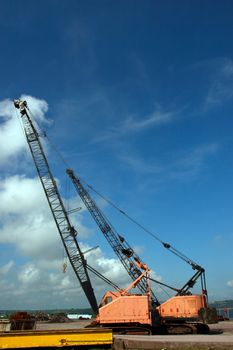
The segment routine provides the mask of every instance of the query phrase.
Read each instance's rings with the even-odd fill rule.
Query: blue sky
[[[232,1],[64,1],[9,1],[0,2],[0,35],[1,41],[0,74],[0,124],[2,139],[1,185],[5,214],[1,216],[0,265],[5,291],[21,282],[23,291],[22,300],[26,300],[27,290],[36,296],[36,288],[51,272],[61,295],[56,295],[57,306],[80,306],[72,298],[78,292],[73,274],[60,277],[55,265],[62,255],[59,239],[56,243],[59,251],[49,258],[49,241],[33,254],[25,248],[24,235],[16,230],[15,241],[8,238],[12,222],[16,224],[30,216],[30,200],[44,207],[43,212],[37,212],[37,221],[33,223],[30,246],[40,241],[40,221],[47,222],[56,235],[36,174],[35,168],[23,140],[17,141],[21,130],[15,114],[11,115],[9,100],[25,94],[33,97],[32,104],[42,110],[42,118],[36,114],[38,123],[63,155],[70,166],[88,182],[147,228],[186,254],[205,268],[210,299],[216,300],[233,298],[233,261],[232,256],[233,234],[232,209],[232,145],[233,50],[232,41],[233,6]],[[193,272],[188,266],[174,258],[149,236],[130,224],[97,198],[101,206],[115,226],[140,252],[141,256],[163,281],[181,286]],[[118,266],[113,254],[86,212],[81,212],[74,220],[84,233],[82,237],[84,246],[100,245],[99,257],[109,262]],[[9,191],[20,191],[25,181],[26,188],[35,186],[34,199],[29,195],[25,201],[25,210],[12,212]],[[50,145],[47,145],[49,163],[59,181],[64,198],[67,182],[64,167]],[[51,305],[45,289],[40,301],[36,298],[24,305],[36,308]],[[30,229],[30,219],[24,222],[25,231]],[[98,284],[97,291],[100,296],[105,287]],[[115,275],[118,280],[121,273],[120,266]],[[49,271],[44,268],[54,259]],[[6,307],[10,305],[11,301],[3,299]],[[48,252],[43,258],[46,244]]]

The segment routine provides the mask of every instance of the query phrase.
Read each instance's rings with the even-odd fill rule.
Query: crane
[[[98,307],[96,299],[87,270],[87,263],[77,240],[77,231],[71,223],[64,205],[55,180],[52,174],[42,146],[39,138],[39,134],[35,128],[30,117],[27,102],[22,100],[13,100],[16,109],[19,109],[27,142],[34,161],[42,185],[55,222],[67,255],[75,273],[88,300],[94,312],[98,311]]]
[[[143,263],[139,257],[121,235],[119,235],[109,221],[101,211],[72,169],[67,169],[66,172],[71,179],[79,195],[95,221],[130,276],[142,293],[142,295],[134,294],[125,294],[121,292],[116,293],[109,291],[103,297],[100,305],[96,321],[98,326],[106,326],[119,331],[120,329],[129,330],[133,327],[144,327],[148,330],[156,333],[163,324],[167,333],[171,333],[179,331],[208,333],[208,326],[204,325],[210,313],[207,307],[207,295],[205,281],[205,270],[200,266],[173,247],[169,244],[161,241],[164,247],[189,264],[195,270],[195,274],[188,280],[182,288],[178,289],[153,279],[145,271],[149,272],[147,265]],[[161,304],[150,287],[149,279],[158,283],[175,291],[177,294]],[[199,277],[201,277],[202,295],[192,295],[190,290],[194,285]],[[138,305],[144,304],[142,308]],[[205,313],[205,317],[202,317],[203,313]]]
[[[107,218],[103,214],[82,184],[80,180],[74,173],[72,169],[67,169],[66,171],[73,183],[77,191],[85,205],[112,248],[116,254],[126,270],[133,281],[137,279],[142,274],[142,270],[140,269],[139,265],[134,263],[141,261],[137,254],[133,250],[122,236],[118,234]],[[142,293],[146,293],[148,288],[148,283],[145,277],[140,279],[140,280],[137,286]],[[152,303],[157,306],[160,304],[158,300],[153,291],[151,291],[151,295]]]
[[[77,231],[71,223],[67,212],[60,196],[56,182],[52,174],[41,143],[39,134],[33,124],[29,114],[29,109],[26,101],[14,100],[14,105],[20,112],[27,142],[30,150],[50,208],[68,257],[75,273],[94,312],[99,312],[96,321],[98,326],[105,326],[123,330],[144,327],[148,332],[155,331],[164,324],[169,334],[181,328],[189,332],[208,331],[208,327],[204,327],[198,322],[200,310],[205,309],[206,305],[206,295],[191,295],[188,291],[194,284],[197,278],[204,273],[204,269],[168,244],[161,241],[166,249],[167,248],[191,265],[193,269],[197,271],[194,275],[180,290],[156,281],[162,285],[173,289],[178,295],[160,304],[150,287],[149,268],[144,264],[122,236],[118,234],[102,213],[71,169],[66,169],[85,204],[129,274],[133,281],[127,289],[122,289],[102,275],[88,264],[80,247],[77,240]],[[99,309],[87,270],[95,274],[113,287],[117,292],[107,292],[102,300]],[[137,285],[143,294],[129,294],[129,289],[133,288]]]
[[[79,178],[72,169],[67,169],[66,172],[71,179],[79,195],[90,213],[100,229],[130,276],[133,280],[137,279],[141,274],[141,270],[132,262],[137,261],[142,261],[132,248],[121,235],[119,235],[109,221],[101,211],[92,198],[87,190],[83,185]],[[190,290],[195,284],[198,278],[201,277],[202,292],[207,296],[205,273],[205,269],[187,257],[169,244],[161,241],[163,246],[181,259],[188,263],[196,271],[192,277],[179,289],[150,278],[153,281],[161,285],[169,288],[175,291],[177,296],[182,295],[190,295]],[[138,285],[141,292],[145,293],[147,289],[147,282],[143,277]],[[152,303],[158,306],[160,303],[152,290],[151,293]]]

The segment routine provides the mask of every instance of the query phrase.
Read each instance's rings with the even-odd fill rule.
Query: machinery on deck
[[[177,292],[177,295],[171,298],[164,303],[160,304],[156,296],[150,287],[150,279],[149,268],[140,259],[123,237],[118,234],[97,206],[79,180],[70,169],[67,170],[80,196],[99,227],[134,282],[126,290],[122,290],[87,264],[77,240],[77,232],[71,224],[60,195],[54,178],[51,172],[37,132],[30,118],[26,101],[15,100],[14,105],[20,112],[27,141],[52,213],[68,257],[78,279],[94,312],[98,311],[96,326],[105,326],[124,331],[135,329],[146,329],[146,331],[155,333],[162,330],[169,333],[183,332],[188,333],[208,333],[208,327],[204,323],[207,319],[207,294],[205,280],[204,269],[167,243],[161,241],[164,247],[170,250],[191,265],[196,272],[192,278],[180,289],[174,288],[158,281],[156,282]],[[103,298],[98,309],[94,293],[88,273],[88,269],[113,286],[118,292],[107,292]],[[202,290],[202,295],[191,295],[189,290],[201,276]],[[128,291],[137,286],[142,294],[133,294]]]
[[[170,299],[166,302],[155,308],[153,307],[152,302],[150,284],[150,270],[146,265],[136,261],[136,265],[145,271],[140,276],[125,289],[117,292],[113,291],[107,291],[103,297],[100,304],[98,314],[95,322],[91,324],[98,327],[107,327],[113,329],[114,332],[128,334],[136,333],[145,334],[189,334],[200,333],[205,334],[209,332],[209,326],[199,321],[199,310],[205,305],[201,295],[177,296]],[[140,294],[130,293],[129,291],[137,286],[144,276],[148,283],[147,294]]]
[[[10,330],[18,331],[19,330],[34,330],[36,327],[36,321],[35,317],[31,315],[27,312],[18,312],[13,314],[9,317],[10,323]]]
[[[144,317],[146,314],[148,323],[144,325],[153,330],[163,327],[167,332],[181,332],[181,331],[193,333],[200,332],[204,333],[208,332],[208,327],[203,324],[210,320],[211,311],[207,306],[208,302],[205,277],[205,270],[200,266],[173,247],[169,244],[161,241],[162,245],[176,255],[189,264],[197,272],[179,289],[173,287],[158,281],[151,279],[155,282],[176,291],[176,295],[165,302],[160,304],[150,286],[149,268],[141,260],[123,237],[119,235],[109,221],[101,211],[79,179],[71,169],[67,169],[67,173],[71,179],[79,195],[90,213],[112,248],[122,263],[129,275],[134,281],[130,288],[135,287],[134,282],[137,281],[136,285],[142,293],[142,295],[125,293],[125,291],[119,293],[111,292],[107,292],[101,302],[97,319],[99,325],[115,326],[115,327],[132,324],[131,325],[142,324],[142,310],[137,310],[142,300],[147,300],[147,307],[144,308]],[[199,295],[192,295],[190,290],[194,285],[199,277],[201,278],[202,293]],[[142,271],[147,270],[146,274]],[[134,300],[133,302],[128,302]]]

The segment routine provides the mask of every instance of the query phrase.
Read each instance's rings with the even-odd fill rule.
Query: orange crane
[[[162,245],[180,258],[188,263],[195,271],[194,275],[179,289],[170,286],[161,282],[153,280],[149,276],[149,268],[143,262],[121,235],[119,235],[109,221],[101,211],[79,179],[70,168],[66,170],[73,183],[79,195],[95,221],[134,282],[130,287],[130,290],[134,285],[135,280],[142,295],[128,294],[128,288],[126,295],[124,290],[116,294],[115,292],[107,292],[101,302],[101,306],[98,313],[97,322],[99,325],[103,325],[114,328],[114,327],[121,328],[138,325],[147,327],[149,331],[157,332],[162,327],[167,333],[186,332],[193,333],[200,332],[204,333],[208,332],[208,327],[204,324],[208,319],[211,313],[207,305],[207,293],[204,269],[169,244],[161,241]],[[164,286],[176,291],[176,295],[165,302],[160,304],[155,294],[150,287],[150,279]],[[194,285],[199,277],[201,278],[202,293],[199,295],[192,295],[190,290]],[[144,306],[144,312],[138,308],[141,302],[147,300]],[[140,315],[146,316],[146,323],[142,321]],[[146,275],[143,271],[147,271]]]
[[[67,171],[85,204],[98,225],[133,280],[132,284],[125,290],[121,289],[89,265],[86,260],[77,240],[75,228],[71,224],[60,195],[54,178],[50,169],[37,132],[30,118],[26,101],[15,100],[14,105],[20,112],[27,141],[39,175],[46,197],[70,262],[79,281],[93,310],[98,312],[96,325],[111,327],[124,332],[143,329],[149,332],[157,333],[162,330],[169,333],[184,332],[192,333],[208,331],[208,327],[199,322],[200,310],[205,317],[207,302],[207,294],[205,286],[204,269],[183,255],[168,244],[163,242],[163,246],[189,263],[196,272],[192,278],[180,289],[174,288],[158,281],[155,282],[177,291],[177,295],[160,305],[159,301],[150,287],[149,268],[140,259],[122,236],[118,235],[82,185],[80,181],[74,174],[72,170]],[[113,287],[118,292],[107,292],[103,298],[98,309],[95,296],[87,270],[91,271]],[[203,291],[202,295],[190,295],[189,289],[193,287],[198,277],[201,277]],[[128,291],[137,286],[142,294],[133,294]]]
[[[140,276],[125,289],[118,291],[107,291],[101,301],[96,319],[92,326],[111,328],[116,333],[130,334],[134,333],[147,334],[193,334],[197,333],[206,334],[209,332],[209,327],[200,318],[200,310],[206,309],[206,302],[201,295],[175,296],[169,299],[157,307],[153,307],[151,295],[150,282],[150,269],[144,264],[137,262],[138,266],[145,271]],[[143,277],[146,277],[148,284],[147,294],[140,294],[130,293],[129,291],[137,286]]]

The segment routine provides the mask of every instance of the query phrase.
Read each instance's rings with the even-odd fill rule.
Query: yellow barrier
[[[87,329],[70,330],[34,331],[8,332],[0,333],[0,349],[11,349],[37,347],[50,347],[77,346],[108,345],[112,345],[112,331],[107,329],[92,329]]]

